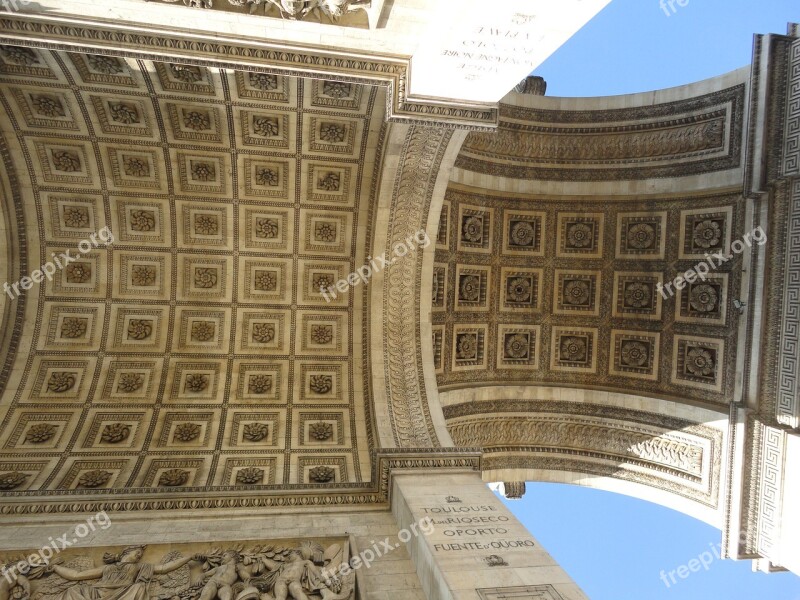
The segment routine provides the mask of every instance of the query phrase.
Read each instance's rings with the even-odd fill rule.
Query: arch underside
[[[750,535],[741,547],[727,544],[732,555],[767,555],[770,547],[753,530],[771,532],[773,504],[760,501],[798,412],[789,392],[775,408],[774,381],[793,382],[795,373],[760,372],[761,312],[769,313],[765,339],[771,364],[788,365],[792,339],[772,347],[791,311],[762,289],[770,252],[789,254],[795,240],[784,214],[772,214],[758,194],[779,173],[785,180],[768,191],[780,211],[798,198],[792,141],[780,167],[773,164],[791,102],[764,108],[764,82],[774,83],[773,97],[797,88],[767,71],[800,63],[797,43],[785,38],[783,62],[749,68],[683,88],[605,99],[560,99],[513,91],[496,110],[443,109],[447,123],[436,123],[438,106],[419,107],[421,122],[397,96],[406,72],[391,63],[369,63],[369,81],[348,61],[304,67],[300,54],[271,59],[266,53],[236,63],[243,46],[219,45],[227,61],[186,45],[178,53],[183,69],[164,61],[161,38],[138,34],[139,48],[122,50],[78,26],[22,62],[2,61],[3,133],[14,152],[6,177],[24,177],[23,221],[32,245],[11,221],[13,181],[4,180],[5,245],[11,277],[79,239],[60,211],[64,201],[92,207],[93,225],[109,224],[121,234],[118,247],[96,251],[93,278],[72,298],[60,280],[33,291],[12,310],[3,304],[4,336],[29,328],[28,337],[5,344],[2,380],[1,470],[26,474],[4,512],[45,497],[58,511],[80,510],[74,498],[160,497],[170,492],[158,483],[165,469],[189,471],[187,493],[245,503],[237,473],[247,467],[263,470],[259,501],[290,486],[300,499],[314,467],[327,466],[336,473],[313,503],[381,504],[387,472],[377,458],[379,452],[416,453],[407,463],[456,465],[459,448],[481,448],[484,479],[558,481],[596,486],[652,500],[712,523],[728,537],[740,528]],[[267,303],[288,350],[259,352],[241,346],[250,331],[240,313],[259,308],[242,254],[285,277],[288,286]],[[329,304],[313,295],[311,267],[338,279],[422,231],[431,243]],[[180,275],[184,262],[210,248],[219,268],[232,268],[238,283],[213,299],[217,316],[202,306],[208,294]],[[124,310],[150,314],[161,302],[164,337],[149,357],[121,352]],[[119,276],[125,251],[151,254],[159,275],[153,302],[140,304]],[[115,373],[142,367],[152,376],[151,407],[134,399],[121,412]],[[275,368],[275,402],[256,410],[245,376],[251,366]],[[109,462],[100,431],[124,418],[143,433]],[[279,246],[265,247],[244,207],[288,220]],[[191,308],[221,329],[241,329],[215,346],[192,344]],[[781,238],[776,246],[764,246],[752,236],[732,260],[717,263],[708,258],[769,223]],[[139,102],[144,123],[137,133],[108,121],[122,97]],[[71,37],[122,61],[123,74],[102,73],[109,65],[64,50]],[[40,446],[27,440],[36,410],[69,432]],[[199,403],[186,403],[185,378],[203,362],[212,385]],[[203,444],[177,449],[176,430],[188,410],[197,418]],[[272,426],[267,446],[244,456],[244,424]],[[92,314],[84,340],[59,341],[63,318]],[[131,211],[160,213],[148,242],[130,227]],[[253,136],[259,114],[279,121],[271,150]],[[795,282],[793,263],[774,263],[771,295]],[[192,181],[193,160],[230,175],[237,189],[227,189],[222,177]],[[79,483],[84,473],[98,469],[113,473],[108,487],[92,491]],[[60,397],[53,375],[78,369],[76,395]],[[42,92],[60,98],[65,115],[36,115]],[[127,151],[147,160],[152,171],[119,170]],[[707,273],[679,286],[673,279],[705,261]],[[332,441],[313,438],[311,423],[331,425]],[[77,169],[58,170],[64,150],[79,162]],[[280,185],[271,186],[266,170],[277,158]],[[201,134],[191,126],[197,118],[212,130]],[[766,149],[754,139],[756,129],[772,144]],[[244,76],[249,68],[261,74],[256,84]],[[335,332],[319,333],[334,318]]]
[[[484,481],[541,481],[574,483],[620,492],[668,506],[726,530],[730,459],[729,404],[742,396],[742,338],[747,334],[733,300],[747,301],[749,264],[762,248],[752,240],[735,260],[709,266],[706,277],[668,289],[674,277],[701,263],[753,229],[748,201],[742,194],[745,115],[749,100],[747,68],[707,82],[659,93],[604,99],[561,99],[512,92],[501,103],[498,131],[470,133],[461,148],[442,202],[431,281],[430,312],[433,374],[453,445],[482,447]]]

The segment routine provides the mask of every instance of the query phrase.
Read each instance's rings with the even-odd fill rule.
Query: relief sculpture
[[[315,540],[283,545],[254,545],[245,550],[243,545],[223,549],[213,548],[195,554],[172,549],[162,553],[157,563],[146,560],[147,546],[128,546],[116,552],[105,552],[102,556],[103,565],[97,566],[89,548],[84,555],[72,555],[68,558],[56,557],[44,565],[18,558],[1,561],[6,565],[0,578],[0,600],[353,600],[355,596],[354,573],[341,577],[339,568],[348,558],[347,543],[331,543],[325,547]]]
[[[370,7],[370,0],[228,0],[229,4],[235,7],[248,8],[251,14],[256,13],[262,5],[265,12],[277,12],[281,17],[293,20],[301,20],[310,15],[318,18],[323,15],[335,23],[347,13]],[[186,6],[198,8],[214,8],[213,0],[182,0]],[[181,0],[162,0],[169,3],[175,3]]]

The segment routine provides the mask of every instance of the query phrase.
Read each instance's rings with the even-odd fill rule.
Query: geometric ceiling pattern
[[[385,88],[250,72],[2,46],[0,52],[1,132],[12,149],[11,160],[24,189],[24,218],[38,255],[27,256],[29,268],[57,260],[63,252],[75,257],[25,294],[27,313],[21,348],[0,404],[0,488],[8,491],[320,484],[369,481],[371,436],[366,359],[364,294],[352,291],[327,301],[318,291],[343,278],[365,260],[378,140],[384,125]],[[79,247],[105,228],[113,233],[113,243]]]
[[[512,197],[451,185],[446,194],[439,229],[433,279],[432,309],[434,360],[440,392],[467,386],[511,383],[585,387],[726,404],[733,393],[738,313],[732,302],[739,294],[741,257],[734,258],[672,295],[657,290],[742,235],[741,197],[734,195],[658,200],[582,200]]]

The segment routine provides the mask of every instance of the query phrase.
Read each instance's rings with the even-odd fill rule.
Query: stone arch
[[[724,525],[724,489],[728,436],[728,416],[726,412],[690,407],[671,401],[632,395],[562,388],[529,386],[473,388],[443,393],[441,397],[449,431],[456,445],[480,447],[483,451],[482,474],[485,481],[535,481],[578,484],[626,494],[660,504],[702,520],[722,529]]]

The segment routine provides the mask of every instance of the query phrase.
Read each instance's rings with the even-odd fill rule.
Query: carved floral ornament
[[[49,423],[41,423],[32,426],[27,432],[25,438],[26,443],[40,444],[49,441],[57,433],[57,426]]]
[[[188,480],[190,474],[188,471],[176,468],[167,470],[162,473],[159,478],[158,483],[160,486],[175,487],[184,485]]]
[[[65,117],[66,115],[65,110],[61,101],[58,97],[49,95],[34,95],[31,97],[33,106],[36,112],[41,115],[52,118],[57,117]]]
[[[649,306],[651,305],[652,291],[650,285],[642,282],[635,282],[626,286],[624,294],[625,302],[626,305],[634,308],[641,308]]]
[[[254,467],[248,467],[237,471],[236,478],[237,483],[245,485],[254,485],[262,483],[264,478],[264,470]]]
[[[255,442],[261,441],[267,438],[269,434],[269,425],[265,423],[256,422],[254,423],[247,423],[244,427],[243,434],[243,438],[248,441]]]
[[[460,293],[461,299],[465,301],[472,302],[478,301],[480,297],[481,287],[481,280],[479,276],[473,275],[468,275],[461,278]]]
[[[346,540],[332,540],[321,543],[315,539],[273,543],[259,542],[200,548],[195,544],[150,547],[138,545],[116,548],[68,550],[62,561],[53,561],[50,568],[34,567],[26,571],[25,588],[16,586],[23,594],[10,596],[17,600],[65,600],[95,598],[198,600],[202,597],[218,598],[218,590],[229,589],[240,599],[281,598],[289,600],[354,600],[356,592],[355,572],[341,568],[351,554]],[[246,485],[263,484],[266,470],[249,465],[236,472],[236,482]],[[80,477],[90,484],[108,479],[108,471],[96,470],[85,473]],[[16,564],[19,559],[6,556],[0,559],[0,565]],[[176,469],[165,473],[187,473]],[[114,587],[108,588],[108,581],[114,581]],[[6,474],[0,474],[0,482]]]
[[[81,161],[79,155],[75,152],[64,150],[57,150],[52,153],[53,166],[56,171],[71,173],[71,172],[81,171]]]
[[[143,287],[153,287],[156,283],[156,267],[149,265],[132,265],[132,281],[133,285]]]
[[[76,373],[68,372],[53,372],[48,380],[47,387],[50,392],[59,393],[63,393],[72,389],[76,382]]]
[[[137,109],[134,105],[122,102],[113,102],[109,108],[112,121],[128,125],[135,124],[140,122],[139,114]]]
[[[510,300],[514,302],[526,302],[530,301],[532,292],[530,278],[516,277],[510,280],[508,287],[507,295]]]
[[[309,425],[309,437],[319,441],[324,441],[331,438],[333,434],[333,426],[331,423],[323,422],[314,422]]]
[[[593,229],[584,223],[576,223],[571,225],[570,225],[567,231],[567,238],[569,243],[569,247],[580,248],[584,248],[591,245],[593,238]]]
[[[269,375],[260,374],[258,375],[252,375],[249,380],[249,392],[255,394],[266,394],[270,392],[273,386],[272,381],[272,377]]]
[[[333,388],[333,381],[332,376],[323,374],[318,374],[316,375],[311,375],[309,382],[309,386],[312,392],[319,394],[328,394]]]
[[[37,55],[32,49],[22,47],[2,45],[4,46],[0,46],[0,56],[8,63],[19,66],[24,66],[28,67],[33,65],[39,63],[39,59]]]
[[[648,346],[641,342],[637,341],[628,341],[622,344],[621,352],[621,356],[623,364],[634,367],[641,367],[647,362],[649,355]]]
[[[110,56],[87,54],[86,59],[91,69],[105,75],[117,75],[123,73],[124,69],[123,64],[120,59]]]
[[[78,482],[79,487],[93,488],[100,487],[107,483],[111,479],[112,473],[100,469],[85,472],[79,477]]]
[[[129,424],[119,423],[106,424],[101,434],[101,441],[113,444],[119,443],[127,439],[130,435],[131,427]]]
[[[335,477],[335,471],[332,467],[326,466],[316,466],[309,470],[309,481],[316,483],[328,483],[333,481]]]
[[[175,427],[173,438],[175,442],[191,442],[199,437],[201,430],[200,424],[188,422],[186,423],[181,423]]]
[[[79,284],[89,282],[92,275],[92,268],[90,263],[81,262],[67,265],[65,269],[66,278],[67,282]]]
[[[462,227],[462,239],[468,242],[477,243],[481,242],[483,237],[483,219],[479,216],[471,216],[464,219]]]
[[[654,227],[647,223],[637,223],[629,228],[627,234],[627,240],[629,245],[635,249],[644,250],[652,247],[656,239],[656,232]]]
[[[699,312],[711,312],[716,310],[719,300],[719,296],[716,290],[713,286],[706,284],[703,284],[692,287],[689,296],[689,303],[692,308]]]
[[[586,359],[588,350],[586,340],[578,337],[567,337],[562,339],[561,344],[561,356],[562,360],[571,361],[585,361]]]
[[[686,357],[686,369],[693,375],[701,377],[706,377],[713,376],[716,369],[715,359],[711,351],[701,347],[695,347],[688,350]]]
[[[278,89],[278,83],[277,76],[273,74],[263,73],[252,73],[248,73],[248,81],[251,87],[261,91],[270,91]]]
[[[87,228],[90,224],[89,210],[85,207],[79,206],[65,206],[63,210],[63,219],[66,227],[75,229],[78,228]]]
[[[22,485],[28,477],[28,475],[24,473],[16,471],[9,472],[0,473],[0,490],[12,490]]]
[[[255,232],[258,238],[273,239],[278,237],[279,229],[279,224],[277,220],[272,218],[265,217],[256,219]]]
[[[83,318],[69,317],[64,319],[63,320],[61,326],[61,337],[74,339],[83,337],[87,330],[88,319]]]
[[[117,388],[119,392],[132,393],[138,391],[142,386],[145,378],[143,373],[124,373],[120,376]]]
[[[505,353],[508,358],[517,359],[527,358],[530,351],[530,341],[527,335],[519,333],[507,336],[505,343]]]
[[[252,330],[252,336],[254,341],[261,343],[269,343],[273,341],[275,337],[275,326],[271,323],[254,323]]]
[[[257,185],[275,187],[279,185],[279,173],[273,169],[265,167],[259,167],[256,171],[256,181]]]

